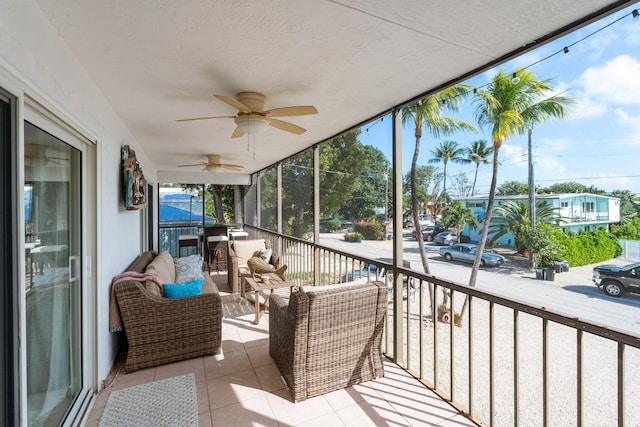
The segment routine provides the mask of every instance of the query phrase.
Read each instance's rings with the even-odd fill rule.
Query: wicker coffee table
[[[270,273],[254,277],[250,275],[244,276],[245,283],[250,286],[254,293],[255,317],[254,324],[258,324],[260,320],[260,312],[259,293],[262,291],[269,290],[271,294],[276,289],[289,287],[291,293],[296,285],[292,282],[280,279],[276,274]],[[266,276],[269,276],[269,283],[264,283],[262,277]],[[241,294],[244,298],[245,287],[241,286]],[[265,309],[268,304],[268,298],[265,303]]]

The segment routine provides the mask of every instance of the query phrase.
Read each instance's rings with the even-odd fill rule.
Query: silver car
[[[471,244],[461,243],[459,244],[454,244],[451,246],[440,248],[439,253],[442,256],[448,261],[453,261],[451,260],[474,263],[477,251],[477,245]],[[481,259],[481,267],[490,266],[496,267],[504,263],[504,256],[490,252],[483,252]]]

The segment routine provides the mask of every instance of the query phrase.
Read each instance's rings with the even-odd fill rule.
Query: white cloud
[[[533,145],[535,146],[542,147],[537,149],[537,151],[543,151],[546,153],[552,152],[558,154],[567,151],[573,147],[573,141],[569,139],[565,138],[553,138],[543,137],[540,141],[536,141],[535,136],[535,131],[534,129]]]
[[[569,95],[575,98],[575,102],[566,107],[567,117],[569,120],[576,119],[580,119],[593,118],[602,115],[608,111],[606,104],[590,97],[584,92],[575,90]]]
[[[601,66],[588,68],[577,80],[587,98],[615,105],[640,104],[640,67],[640,63],[628,55],[621,55]]]
[[[628,114],[625,110],[619,108],[615,110],[617,122],[621,125],[631,129],[631,140],[640,140],[640,116],[632,116]]]

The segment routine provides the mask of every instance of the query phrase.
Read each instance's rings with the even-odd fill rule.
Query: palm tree
[[[431,151],[434,157],[428,161],[431,163],[436,163],[443,162],[443,177],[444,181],[443,186],[443,194],[446,206],[446,188],[447,168],[447,164],[451,161],[455,163],[463,163],[465,160],[463,156],[465,151],[464,148],[460,147],[456,141],[443,141],[436,149]]]
[[[519,254],[526,255],[528,248],[524,239],[524,233],[531,225],[529,206],[529,202],[519,201],[507,201],[496,208],[495,212],[492,216],[492,223],[490,226],[490,231],[492,235],[490,242],[495,242],[505,235],[511,233],[514,237],[514,243]],[[536,224],[546,223],[552,224],[561,219],[558,213],[558,209],[540,200],[536,202],[535,216],[536,214]]]
[[[403,125],[414,125],[415,146],[410,174],[410,186],[412,211],[415,226],[419,228],[418,208],[416,179],[417,163],[422,135],[424,127],[433,136],[437,138],[443,135],[449,135],[457,131],[470,131],[475,132],[475,127],[459,119],[446,116],[442,113],[449,111],[455,112],[459,110],[460,103],[470,92],[471,87],[467,85],[456,85],[421,99],[401,109]],[[421,232],[416,233],[422,262],[425,274],[430,274],[426,253]]]
[[[504,140],[517,134],[522,134],[529,129],[552,118],[562,118],[565,114],[564,106],[574,100],[570,98],[556,95],[544,98],[554,90],[550,87],[551,80],[541,80],[530,71],[524,70],[517,72],[518,79],[511,79],[511,75],[500,70],[485,89],[476,89],[475,110],[475,117],[479,125],[490,129],[493,142],[493,169],[487,209],[478,246],[477,255],[471,272],[469,286],[475,286],[482,253],[486,243],[493,207],[497,182],[499,151]]]
[[[488,146],[487,140],[477,140],[471,142],[469,147],[466,148],[465,151],[467,163],[475,163],[475,171],[471,195],[475,195],[475,185],[476,185],[478,169],[481,164],[490,164],[491,162],[489,156],[493,153],[494,149],[492,146]]]
[[[455,201],[443,210],[443,223],[448,227],[453,226],[456,231],[458,242],[460,242],[460,236],[466,224],[475,229],[478,223],[474,215],[472,210],[466,207],[459,201]]]

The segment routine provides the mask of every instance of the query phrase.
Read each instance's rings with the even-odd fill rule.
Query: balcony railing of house
[[[279,250],[282,262],[288,265],[287,278],[301,285],[328,284],[354,279],[379,280],[388,283],[390,299],[383,348],[384,353],[416,378],[480,425],[637,425],[640,419],[638,379],[640,375],[640,338],[568,316],[446,280],[422,274],[381,261],[346,253],[308,241],[277,234],[263,229],[245,226],[251,238],[266,238]]]

